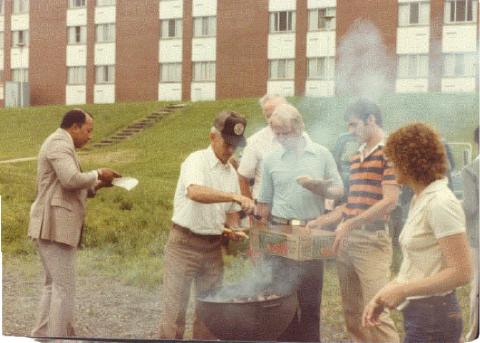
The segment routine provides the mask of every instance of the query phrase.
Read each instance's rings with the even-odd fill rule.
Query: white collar
[[[224,169],[228,169],[230,168],[230,164],[228,162],[225,164],[222,163],[215,154],[211,145],[208,145],[210,146],[206,149],[207,153],[207,157],[206,155],[207,161],[211,169],[215,168],[218,166]]]
[[[424,194],[428,194],[432,193],[445,189],[445,187],[448,187],[448,181],[447,177],[444,177],[444,178],[437,180],[436,180],[432,182],[422,191],[420,195]]]
[[[367,143],[364,143],[359,146],[358,151],[360,155],[360,159],[362,163],[367,157],[368,157],[377,149],[380,147],[386,146],[385,145],[385,140],[383,137],[367,154],[363,155],[364,148],[366,147]]]

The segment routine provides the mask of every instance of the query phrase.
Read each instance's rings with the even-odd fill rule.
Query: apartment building
[[[338,84],[339,46],[358,20],[368,21],[378,29],[388,58],[393,62],[390,72],[393,76],[386,90],[393,92],[478,92],[478,55],[479,15],[478,0],[195,0],[0,0],[0,104],[7,106],[22,106],[28,103],[32,105],[100,103],[155,100],[206,100],[260,96],[268,92],[285,95],[330,96],[341,93]]]

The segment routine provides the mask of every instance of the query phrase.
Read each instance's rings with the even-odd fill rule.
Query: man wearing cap
[[[240,217],[238,212],[242,210],[248,213],[253,212],[254,204],[252,200],[241,195],[236,172],[228,161],[238,146],[245,146],[246,142],[243,135],[246,125],[246,119],[237,113],[224,111],[217,115],[209,134],[211,144],[208,148],[191,153],[182,164],[174,198],[173,223],[165,249],[164,263],[163,302],[159,333],[160,339],[182,339],[185,327],[185,317],[192,281],[195,285],[195,298],[206,295],[221,285],[223,273],[223,262],[221,250],[221,239],[225,227],[238,227]],[[199,318],[195,309],[193,325],[193,339],[215,339]],[[229,233],[230,238],[237,239],[236,233]]]
[[[324,212],[324,198],[337,198],[343,196],[343,185],[332,155],[326,148],[315,143],[304,133],[304,125],[302,117],[296,108],[288,104],[280,104],[274,111],[270,119],[272,130],[282,147],[266,156],[263,163],[262,184],[258,199],[257,213],[264,219],[270,218],[271,223],[275,225],[305,225],[308,220],[315,218]],[[311,261],[299,262],[276,256],[271,256],[273,276],[273,285],[284,288],[285,282],[289,282],[292,290],[296,289],[299,301],[299,313],[279,339],[281,341],[320,341],[320,309],[323,278],[323,261]],[[313,192],[304,187],[298,179],[308,177],[315,180],[328,180],[324,187]]]

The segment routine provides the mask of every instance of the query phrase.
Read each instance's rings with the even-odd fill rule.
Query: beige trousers
[[[42,293],[36,322],[30,336],[39,337],[66,337],[75,335],[73,325],[74,320],[73,316],[74,308],[75,282],[75,262],[76,248],[66,245],[54,242],[43,240],[35,240],[44,270],[45,275]]]
[[[164,262],[163,303],[160,323],[159,338],[164,339],[178,340],[183,339],[185,328],[185,320],[192,282],[195,288],[195,298],[199,297],[220,286],[223,278],[223,259],[221,251],[221,236],[208,238],[192,234],[174,227],[170,232],[168,241],[165,250]],[[208,340],[216,339],[201,321],[195,309],[193,324],[193,339]]]
[[[390,281],[390,268],[392,260],[392,251],[391,240],[386,230],[376,231],[369,231],[362,229],[355,229],[349,233],[340,248],[337,257],[337,269],[340,285],[342,301],[347,330],[354,341],[370,343],[379,342],[399,342],[399,337],[394,323],[386,310],[380,317],[380,325],[372,328],[364,328],[361,323],[361,317],[365,306],[381,288]]]

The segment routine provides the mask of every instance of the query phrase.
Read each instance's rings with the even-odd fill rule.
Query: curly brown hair
[[[409,178],[416,182],[427,185],[436,180],[443,178],[447,169],[447,160],[445,148],[438,133],[433,128],[426,124],[422,123],[414,123],[401,128],[392,133],[388,138],[386,143],[384,152],[388,159],[393,162],[397,170],[400,174]]]

